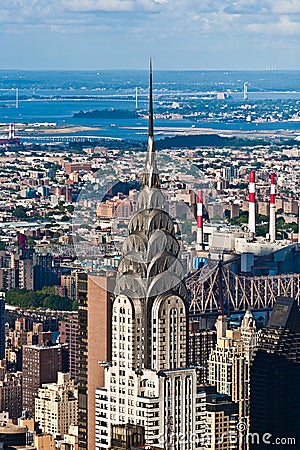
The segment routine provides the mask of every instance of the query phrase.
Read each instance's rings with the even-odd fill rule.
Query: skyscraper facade
[[[96,276],[88,276],[88,288],[87,292],[88,312],[88,335],[87,358],[87,398],[88,420],[88,449],[95,448],[95,395],[96,387],[104,387],[104,367],[99,363],[111,360],[111,292],[113,288],[112,284],[115,278],[111,272],[106,272],[102,275]]]
[[[238,404],[232,401],[230,397],[225,394],[216,393],[207,396],[205,408],[206,410],[205,437],[204,444],[202,448],[206,450],[234,450],[241,449],[241,446],[234,437],[235,437],[239,418],[238,408]]]
[[[216,330],[205,329],[201,329],[199,322],[190,322],[189,339],[189,360],[191,365],[197,368],[198,380],[198,384],[206,384],[208,379],[208,364],[209,356],[216,346],[217,339],[217,335]]]
[[[212,350],[208,360],[208,383],[216,387],[218,393],[228,395],[231,399],[238,407],[238,420],[244,430],[248,429],[249,425],[249,395],[250,359],[255,349],[258,333],[256,329],[255,321],[251,312],[247,311],[244,316],[240,327],[233,328],[229,329],[227,317],[220,315],[216,323],[217,333],[217,343],[216,348]],[[237,441],[231,440],[228,444],[232,445],[238,442],[238,449],[241,450],[248,448],[247,441],[243,433],[239,433],[236,427],[235,434]]]
[[[69,313],[67,317],[59,322],[59,342],[63,344],[68,344],[69,356],[69,371],[71,378],[77,381],[77,376],[78,354],[78,312],[73,312]]]
[[[113,285],[116,277],[110,271],[104,272],[100,275],[94,276],[81,272],[76,274],[77,280],[78,316],[78,348],[77,369],[78,391],[78,444],[79,450],[83,450],[95,448],[95,388],[104,386],[104,367],[98,363],[111,360],[111,308]]]
[[[87,434],[88,421],[87,398],[87,345],[88,347],[87,338],[87,320],[88,316],[87,305],[87,274],[81,271],[77,276],[77,288],[78,310],[78,362],[77,366],[78,374],[78,446],[79,450],[87,450],[87,446],[88,432]]]
[[[257,350],[250,369],[250,432],[259,434],[259,440],[254,442],[251,448],[269,448],[270,444],[260,441],[265,433],[271,435],[269,440],[275,443],[275,439],[294,439],[293,448],[299,448],[300,444],[300,324],[300,314],[297,303],[294,299],[285,297],[278,297],[267,326],[262,331]]]
[[[78,407],[77,390],[75,386],[74,381],[70,379],[70,374],[66,374],[59,372],[57,375],[57,382],[44,384],[38,390],[38,394],[35,400],[35,421],[38,425],[39,429],[44,433],[48,433],[54,435],[60,434],[62,436],[68,432],[69,426],[77,423]]]
[[[34,411],[35,399],[38,394],[38,390],[43,383],[51,383],[57,381],[57,372],[66,371],[67,365],[65,360],[66,348],[62,345],[57,345],[49,347],[34,345],[23,347],[23,358],[22,362],[23,370],[23,381],[22,396],[23,410],[27,410],[30,416],[34,418]]]
[[[1,360],[5,358],[5,320],[6,322],[5,313],[5,293],[1,292],[0,295],[0,358]]]

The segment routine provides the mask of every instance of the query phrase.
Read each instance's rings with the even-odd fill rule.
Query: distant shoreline
[[[135,118],[139,117],[139,116],[136,111],[120,109],[107,109],[101,110],[95,109],[97,110],[85,111],[81,111],[77,113],[74,113],[72,117],[74,118],[93,119],[101,118],[106,119],[120,119]]]

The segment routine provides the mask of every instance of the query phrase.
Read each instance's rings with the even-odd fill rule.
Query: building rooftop
[[[267,328],[283,328],[296,329],[300,332],[300,313],[298,308],[297,303],[293,298],[287,297],[278,297],[273,309],[272,313],[267,325]]]
[[[20,426],[4,422],[3,424],[3,421],[0,425],[0,435],[9,434],[22,434],[27,432],[27,427],[25,426]]]

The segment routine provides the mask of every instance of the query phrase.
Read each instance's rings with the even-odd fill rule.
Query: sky
[[[0,0],[0,69],[77,69],[81,70],[110,69],[144,69],[148,67],[148,60],[152,55],[156,69],[195,70],[263,70],[270,67],[280,69],[300,69],[300,0],[92,0]]]

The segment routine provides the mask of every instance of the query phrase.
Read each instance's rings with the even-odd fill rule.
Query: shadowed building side
[[[95,394],[96,388],[104,386],[104,368],[98,363],[102,361],[109,361],[111,358],[111,308],[113,285],[115,279],[113,273],[109,272],[100,276],[88,276],[87,283],[87,303],[88,307],[87,322],[88,335],[87,346],[87,400],[88,422],[88,449],[95,448]]]
[[[296,440],[296,449],[300,444],[300,322],[300,313],[296,302],[293,298],[278,297],[268,324],[266,328],[262,330],[259,346],[252,363],[250,375],[250,432],[259,434],[261,439],[264,433],[272,433],[272,442],[277,438],[290,438]],[[255,444],[250,448],[267,448],[271,446],[261,443]]]
[[[87,274],[83,272],[77,273],[77,287],[76,285],[78,302],[78,444],[79,450],[87,450],[87,443],[88,437],[87,433],[88,421],[87,398],[87,323],[87,318],[88,314],[87,309]]]

